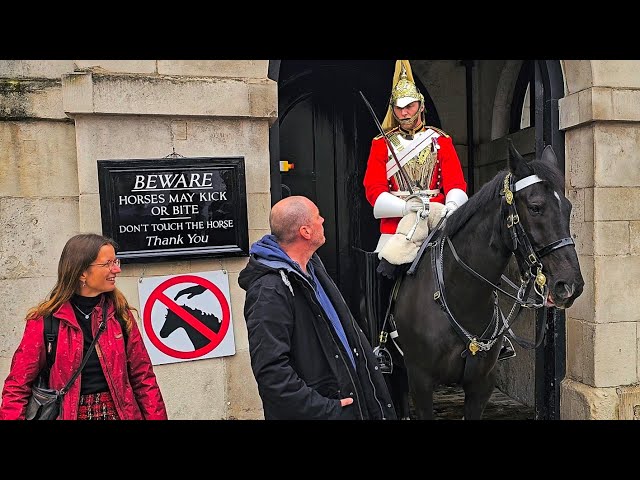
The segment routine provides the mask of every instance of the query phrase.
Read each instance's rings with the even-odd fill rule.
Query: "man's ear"
[[[309,227],[305,225],[304,225],[300,227],[299,232],[302,237],[308,240],[309,238],[310,240],[311,235]]]

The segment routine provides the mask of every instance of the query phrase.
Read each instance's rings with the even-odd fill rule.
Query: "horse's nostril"
[[[565,299],[571,297],[575,291],[575,285],[570,285],[564,282],[558,281],[555,286],[554,291],[555,297],[559,299]]]

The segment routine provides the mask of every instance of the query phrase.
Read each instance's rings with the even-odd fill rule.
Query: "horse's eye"
[[[539,205],[535,205],[529,205],[529,207],[530,211],[534,214],[540,214],[541,212],[541,208]]]

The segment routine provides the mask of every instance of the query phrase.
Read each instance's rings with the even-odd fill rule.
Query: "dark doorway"
[[[324,219],[326,242],[318,251],[329,273],[338,285],[352,311],[357,316],[360,285],[355,248],[371,251],[375,248],[379,234],[379,223],[373,216],[373,210],[366,200],[362,183],[371,141],[379,132],[359,93],[363,92],[373,107],[379,121],[384,118],[391,89],[395,60],[283,60],[270,62],[270,78],[278,81],[279,117],[271,132],[272,203],[290,195],[303,195],[316,202]],[[425,103],[433,125],[440,126],[437,113],[423,85],[416,79],[417,85],[425,95]],[[294,165],[293,169],[284,172],[279,168],[282,160]]]

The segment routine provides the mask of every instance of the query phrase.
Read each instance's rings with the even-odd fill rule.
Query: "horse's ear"
[[[551,145],[547,145],[544,149],[541,157],[541,161],[549,164],[557,168],[558,164],[557,157]]]
[[[512,140],[509,138],[507,138],[508,148],[508,166],[510,171],[518,178],[523,178],[527,176],[531,175],[532,171],[528,165],[526,160],[521,156],[514,146]]]

